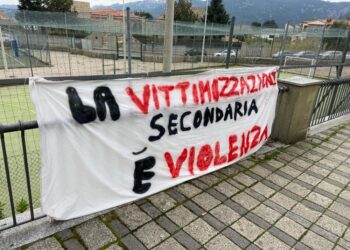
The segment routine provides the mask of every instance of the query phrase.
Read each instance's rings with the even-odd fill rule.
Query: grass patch
[[[0,124],[12,124],[18,122],[19,120],[26,121],[35,120],[36,116],[33,104],[29,93],[29,89],[28,85],[19,85],[15,86],[8,86],[0,87]],[[11,184],[13,193],[14,205],[29,203],[27,190],[23,156],[20,132],[5,133],[6,153],[7,153]],[[30,177],[34,207],[36,208],[40,206],[40,153],[39,138],[40,138],[38,129],[30,130],[25,131]],[[7,179],[5,173],[5,168],[4,163],[3,154],[1,151],[0,158],[0,204],[2,204],[1,210],[3,217],[7,217],[11,215],[10,202],[8,192]],[[22,211],[24,206],[21,207],[18,212]]]

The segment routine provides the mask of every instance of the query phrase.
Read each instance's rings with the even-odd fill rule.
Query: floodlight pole
[[[173,34],[174,14],[174,10],[175,0],[167,0],[166,3],[165,27],[164,34],[164,39],[163,60],[163,72],[165,73],[169,73],[171,72],[173,48]]]
[[[204,53],[205,45],[206,31],[207,23],[208,7],[208,0],[206,0],[206,10],[205,15],[204,30],[203,38],[202,47],[201,62],[203,64]]]
[[[0,25],[0,42],[2,54],[3,62],[4,62],[5,76],[6,76],[8,69],[7,59],[6,57],[4,44],[3,39],[1,27]]]

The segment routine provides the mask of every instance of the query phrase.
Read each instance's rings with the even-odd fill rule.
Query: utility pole
[[[165,25],[164,35],[164,39],[163,60],[163,72],[166,73],[170,73],[171,71],[172,62],[173,46],[173,34],[174,14],[174,8],[175,0],[167,0],[166,3]]]

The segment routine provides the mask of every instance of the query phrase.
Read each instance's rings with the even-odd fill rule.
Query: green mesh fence
[[[102,18],[93,17],[90,13],[73,13],[51,12],[25,11],[13,10],[3,10],[10,19],[0,20],[0,25],[12,25],[41,27],[61,29],[67,29],[88,32],[106,32],[116,34],[123,34],[124,31],[122,18],[116,19],[111,16],[105,16]],[[164,35],[164,20],[153,20],[139,19],[131,18],[131,32],[135,35]],[[259,36],[268,35],[281,36],[284,32],[284,28],[279,28],[273,29],[240,24],[235,25],[234,35],[254,35]],[[204,23],[194,23],[180,22],[176,21],[174,24],[174,36],[203,36],[204,28]],[[298,26],[291,25],[289,28],[288,36],[313,37],[321,37],[323,32],[323,27],[311,28],[303,30]],[[227,35],[229,30],[229,24],[215,24],[207,23],[206,33],[218,36]],[[346,30],[342,29],[337,29],[328,27],[325,32],[324,37],[346,37]]]

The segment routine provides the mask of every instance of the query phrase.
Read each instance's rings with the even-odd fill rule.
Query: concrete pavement
[[[215,172],[172,188],[147,198],[118,208],[108,213],[24,247],[30,249],[187,249],[350,249],[350,123],[348,122],[312,136],[292,146],[278,149],[256,157],[250,157],[243,161]]]

